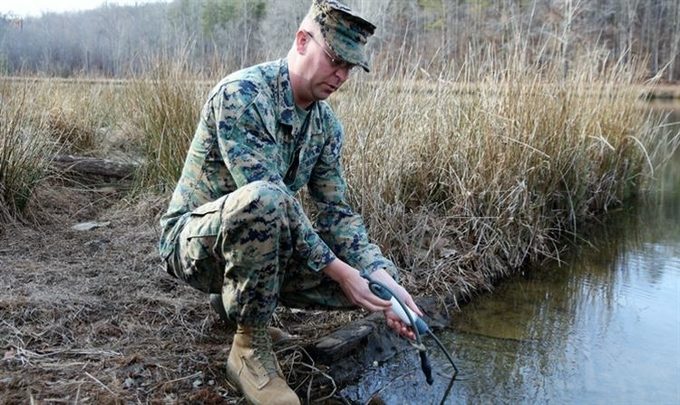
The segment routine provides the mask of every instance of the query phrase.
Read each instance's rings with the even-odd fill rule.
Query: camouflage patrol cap
[[[337,0],[313,0],[309,15],[320,27],[321,33],[330,49],[340,58],[347,62],[361,66],[367,73],[369,70],[369,58],[365,51],[365,45],[368,39],[374,32],[376,27],[355,13],[346,5]]]

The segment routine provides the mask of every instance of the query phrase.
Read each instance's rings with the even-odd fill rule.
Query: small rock
[[[110,221],[102,222],[97,222],[91,221],[93,222],[86,222],[77,224],[71,227],[73,230],[82,231],[86,231],[91,230],[96,228],[105,227],[110,225]]]
[[[197,388],[203,385],[203,381],[200,379],[196,379],[193,383],[193,387],[196,388]]]
[[[16,354],[16,352],[14,349],[10,349],[4,353],[3,360],[9,360],[14,358]]]
[[[130,388],[135,385],[135,380],[129,377],[127,378],[126,378],[123,384],[124,387],[126,388]]]

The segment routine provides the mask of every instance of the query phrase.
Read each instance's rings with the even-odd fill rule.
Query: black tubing
[[[425,350],[420,350],[419,353],[421,361],[421,368],[426,377],[426,381],[428,385],[432,385],[433,383],[432,370],[427,354]]]
[[[368,280],[371,291],[379,297],[383,299],[388,300],[394,297],[405,313],[409,320],[416,337],[416,341],[420,356],[421,362],[421,368],[425,374],[426,380],[429,385],[433,385],[432,369],[425,349],[422,343],[419,331],[415,321],[408,310],[405,304],[388,288],[383,284],[373,280],[366,274],[361,275]],[[458,373],[458,370],[452,357],[441,342],[432,332],[428,327],[428,333],[435,341],[438,346],[445,355],[452,366],[454,371],[440,404],[443,405],[451,390]]]

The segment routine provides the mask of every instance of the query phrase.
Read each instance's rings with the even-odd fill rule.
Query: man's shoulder
[[[279,72],[280,62],[275,61],[263,63],[239,70],[230,74],[222,79],[213,89],[210,94],[209,98],[212,99],[220,95],[234,107],[245,107],[253,103],[259,95],[263,95],[260,100],[272,99],[274,95],[274,91]]]

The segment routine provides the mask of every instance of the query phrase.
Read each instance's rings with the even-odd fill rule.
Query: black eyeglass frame
[[[332,54],[330,50],[327,50],[325,46],[320,43],[314,36],[311,32],[307,31],[302,31],[306,34],[321,48],[328,58],[331,64],[334,69],[344,69],[348,72],[353,72],[358,65],[348,62]]]

